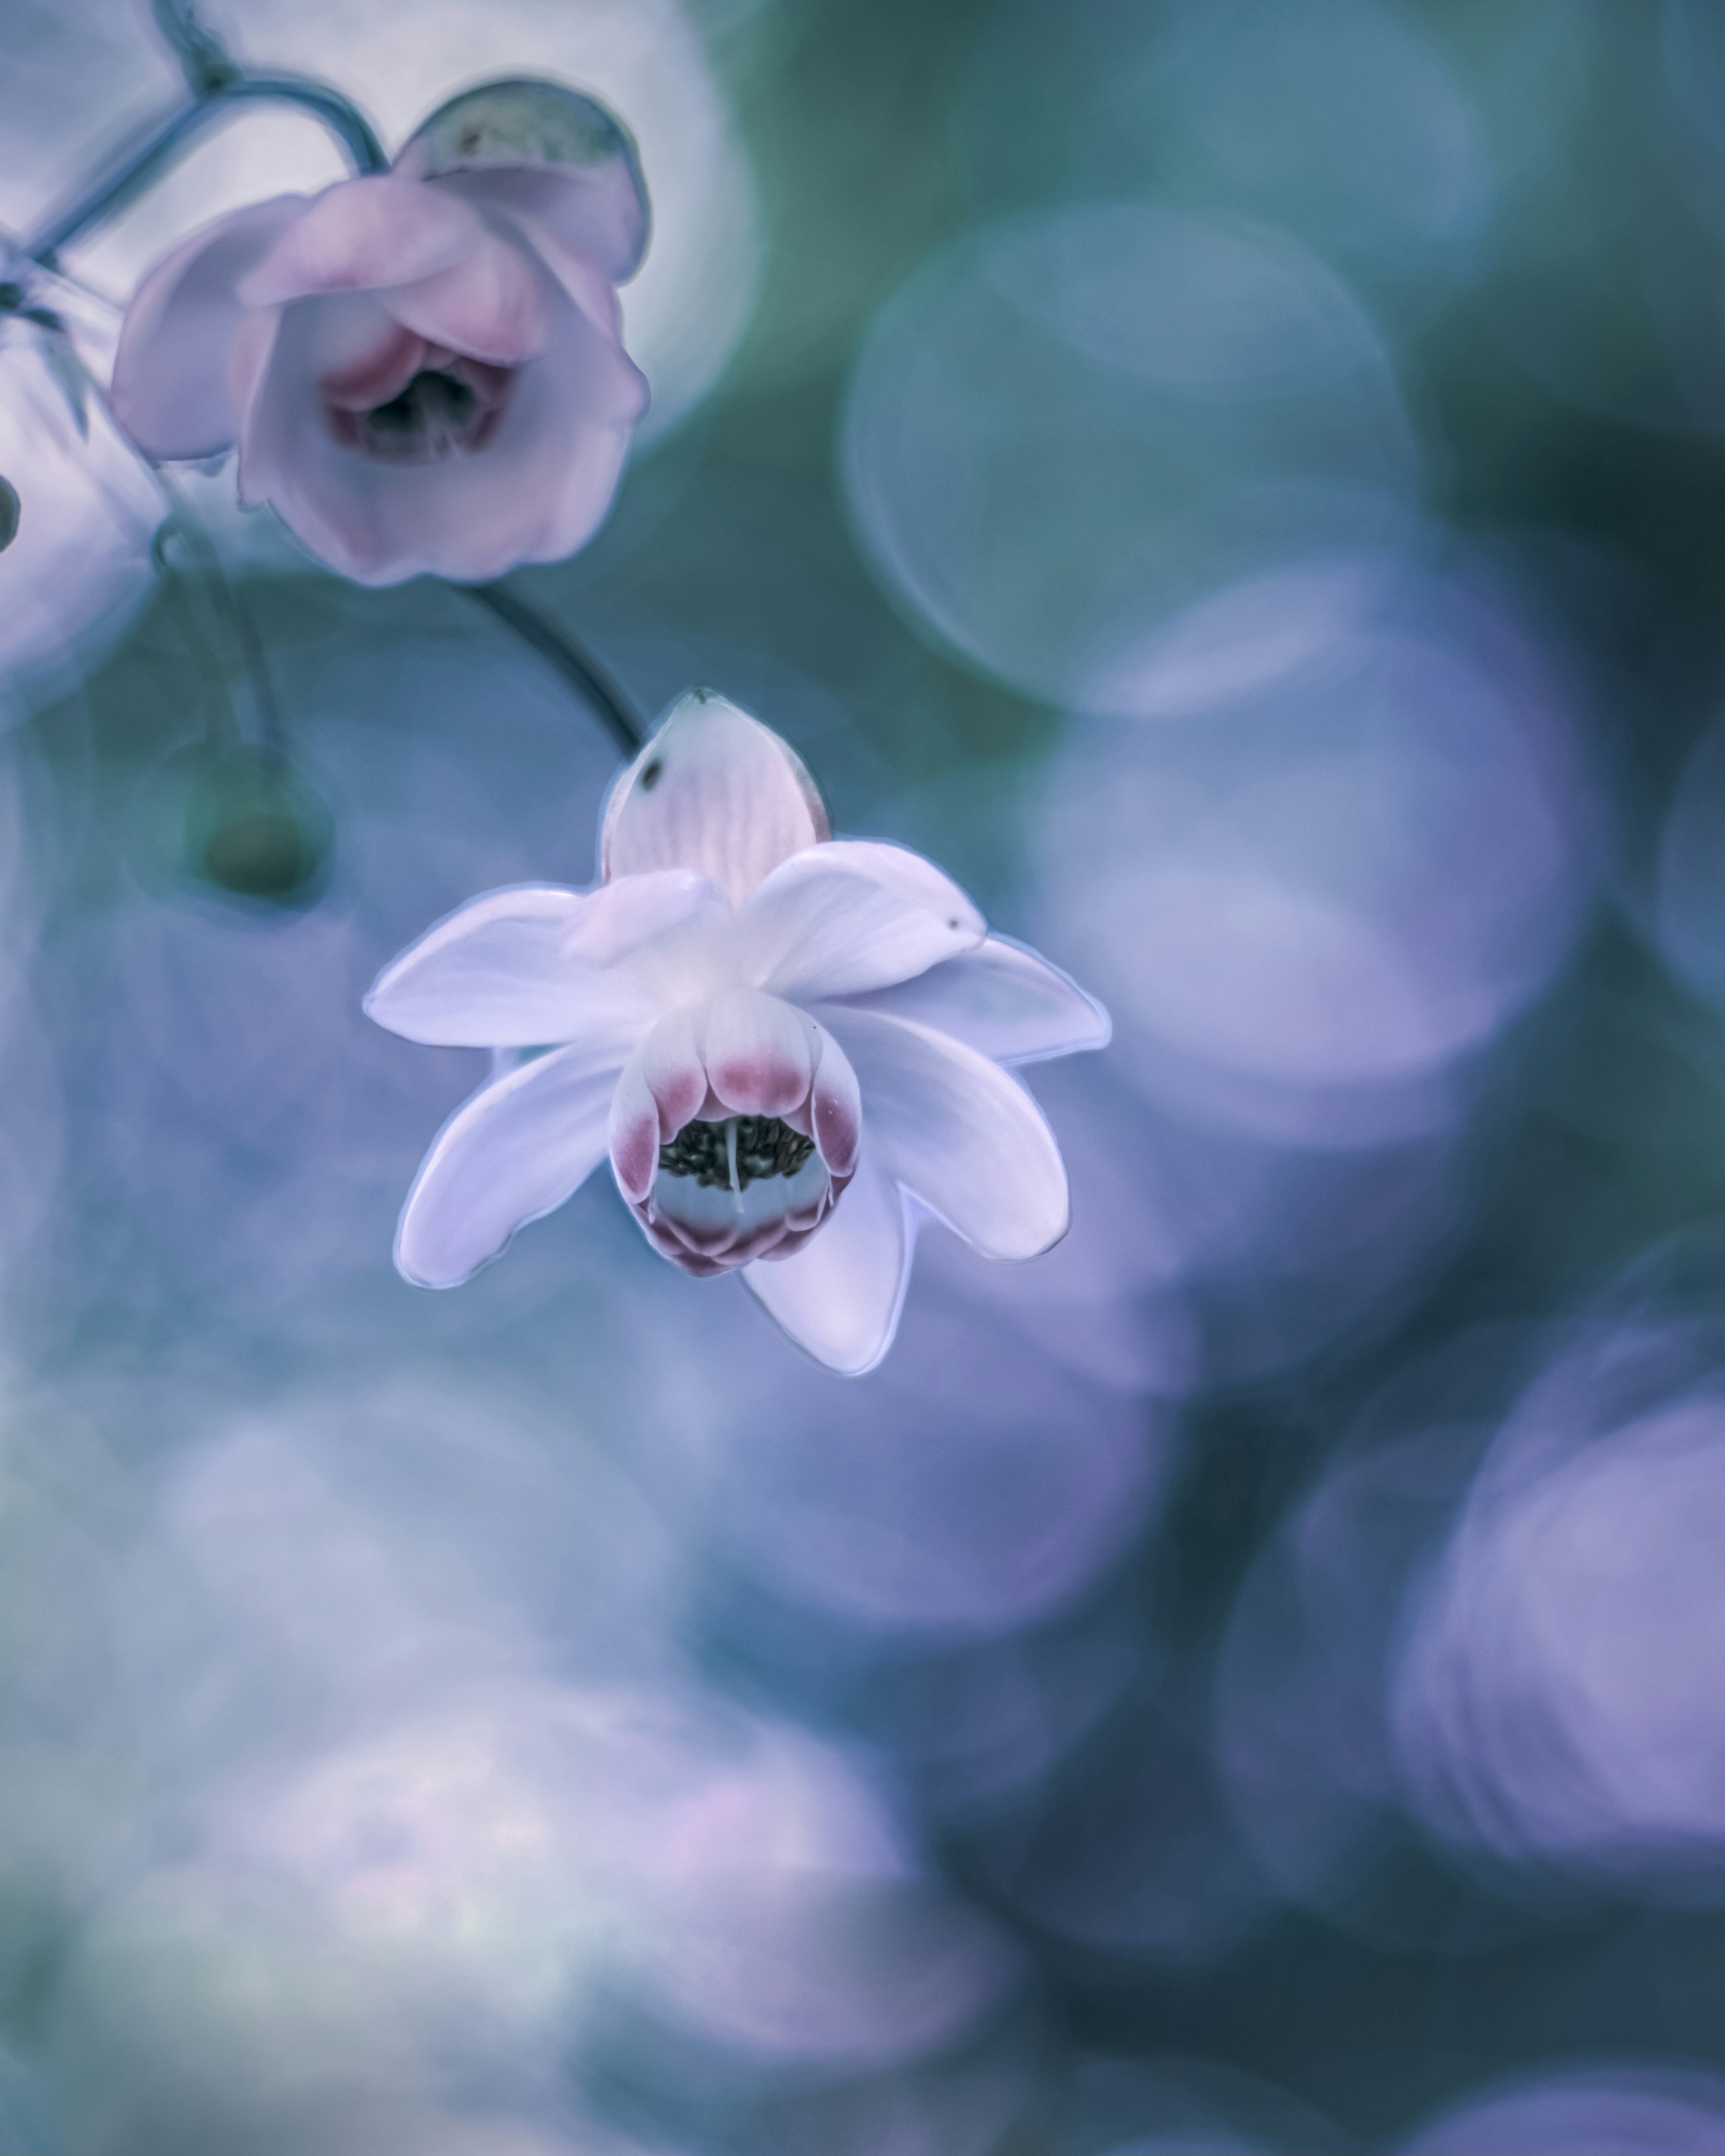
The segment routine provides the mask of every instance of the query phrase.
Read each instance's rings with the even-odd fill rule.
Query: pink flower
[[[1058,1241],[1068,1225],[1067,1178],[1054,1139],[1032,1096],[1003,1066],[1103,1045],[1106,1014],[1052,965],[987,930],[973,902],[930,861],[894,844],[832,839],[821,798],[798,757],[776,735],[711,691],[682,699],[615,786],[601,828],[601,883],[588,892],[528,885],[485,894],[455,911],[383,970],[366,1002],[373,1019],[413,1041],[499,1050],[494,1075],[446,1123],[424,1163],[400,1220],[396,1263],[418,1285],[454,1286],[501,1250],[517,1228],[562,1205],[608,1154],[619,1190],[654,1246],[687,1273],[736,1270],[783,1331],[833,1369],[860,1373],[884,1355],[896,1327],[918,1219],[934,1214],[988,1258],[1027,1260]]]
[[[279,196],[216,220],[187,239],[144,278],[125,317],[110,394],[114,413],[136,444],[156,460],[206,458],[238,444],[241,499],[269,504],[311,553],[347,577],[381,586],[422,572],[483,582],[520,562],[557,560],[583,545],[606,515],[648,388],[622,347],[616,285],[633,274],[646,244],[647,210],[627,140],[598,107],[588,107],[608,131],[593,162],[451,164],[434,153],[444,138],[421,132],[389,173],[343,182],[315,198]]]

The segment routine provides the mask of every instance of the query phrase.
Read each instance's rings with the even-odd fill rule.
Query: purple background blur
[[[588,639],[648,710],[711,681],[795,742],[845,831],[911,843],[1110,1004],[1111,1050],[1031,1073],[1072,1170],[1075,1229],[1049,1259],[1001,1270],[929,1231],[893,1355],[854,1383],[813,1368],[726,1283],[675,1276],[599,1178],[459,1294],[416,1293],[390,1267],[393,1219],[427,1140],[484,1066],[369,1028],[357,999],[379,965],[437,916],[490,885],[589,879],[607,745],[539,662],[449,590],[343,588],[225,501],[230,474],[189,481],[264,629],[300,780],[275,805],[322,867],[294,904],[234,898],[187,865],[212,795],[203,730],[256,721],[196,561],[149,578],[151,497],[96,412],[80,433],[33,327],[0,319],[0,457],[34,513],[0,563],[0,2156],[1656,2156],[1722,2149],[1719,1924],[1725,1823],[1725,1418],[1721,1399],[1720,28],[1707,0],[233,0],[208,12],[248,57],[337,80],[397,142],[432,104],[477,76],[544,69],[609,98],[639,133],[659,228],[626,317],[656,409],[599,541],[521,586]],[[140,4],[14,0],[0,26],[0,223],[21,231],[175,80]],[[203,215],[337,169],[302,121],[250,116],[65,267],[110,298]]]

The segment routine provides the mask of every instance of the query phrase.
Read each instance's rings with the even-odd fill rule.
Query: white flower
[[[614,787],[602,824],[599,884],[589,891],[528,885],[484,894],[444,920],[383,970],[365,1004],[372,1019],[411,1040],[501,1050],[493,1077],[458,1110],[435,1139],[403,1210],[395,1260],[404,1277],[424,1286],[454,1286],[501,1250],[516,1229],[562,1204],[608,1152],[619,1187],[655,1247],[687,1272],[704,1276],[734,1269],[785,1333],[832,1369],[858,1374],[880,1361],[896,1328],[917,1219],[932,1214],[990,1259],[1028,1260],[1057,1241],[1069,1224],[1067,1178],[1054,1137],[1030,1094],[1002,1067],[1105,1045],[1107,1015],[1055,967],[987,929],[971,901],[931,862],[896,844],[832,839],[823,803],[802,763],[779,737],[722,698],[700,690],[683,698]]]

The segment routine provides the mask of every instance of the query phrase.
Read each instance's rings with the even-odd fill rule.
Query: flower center
[[[699,1186],[743,1190],[751,1182],[795,1175],[814,1152],[814,1142],[777,1117],[739,1116],[718,1122],[690,1122],[659,1152],[660,1172],[678,1178],[693,1178]]]
[[[351,416],[352,444],[380,460],[398,463],[429,464],[482,446],[501,413],[503,398],[487,398],[460,373],[439,369],[422,369],[393,399]]]

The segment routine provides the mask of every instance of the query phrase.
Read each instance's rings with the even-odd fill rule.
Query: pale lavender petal
[[[275,305],[317,295],[380,290],[411,285],[451,267],[487,236],[484,222],[470,207],[443,192],[386,174],[359,177],[332,186],[311,203],[240,283],[240,296],[249,306]]]
[[[619,777],[608,803],[601,832],[600,865],[605,879],[678,865],[699,870],[740,906],[777,865],[829,834],[824,807],[811,778],[788,743],[731,702],[711,690],[696,690],[678,701],[632,764]]]
[[[781,1117],[799,1107],[809,1098],[819,1037],[811,1020],[785,1002],[751,989],[732,989],[716,996],[705,1009],[705,1060],[709,1085],[724,1106],[738,1114]]]
[[[859,1081],[840,1044],[829,1029],[819,1029],[820,1055],[810,1100],[809,1132],[833,1175],[841,1178],[853,1172],[861,1139],[862,1110]]]
[[[490,232],[481,231],[456,263],[428,277],[388,290],[384,300],[393,317],[419,336],[457,352],[491,364],[515,366],[545,350],[552,333],[549,290],[542,272],[521,248]]]
[[[614,1038],[623,1044],[619,1062],[654,1021],[656,1008],[634,978],[585,960],[583,931],[597,900],[614,916],[622,910],[608,893],[584,894],[552,886],[521,886],[483,894],[443,919],[382,970],[363,1004],[375,1022],[409,1040],[439,1045],[529,1047],[590,1038]],[[687,913],[703,895],[697,879],[642,878],[627,892],[644,934]],[[622,924],[614,920],[599,924],[614,947],[621,947]]]
[[[251,206],[203,226],[175,248],[141,281],[126,311],[116,354],[109,403],[120,425],[145,454],[156,459],[189,459],[213,454],[230,447],[238,435],[248,383],[234,382],[232,367],[234,342],[248,312],[234,288],[306,209],[304,197],[286,194]]]
[[[834,865],[860,875],[938,915],[952,927],[966,929],[977,939],[987,933],[983,916],[965,892],[930,860],[905,847],[883,841],[835,839],[823,848],[823,857]]]
[[[706,1103],[708,1085],[696,1011],[686,1005],[666,1014],[640,1041],[619,1078],[609,1114],[608,1146],[619,1187],[630,1204],[643,1203],[652,1188],[657,1172],[659,1149]]]
[[[981,1054],[924,1026],[838,1004],[818,1006],[814,1014],[842,1043],[858,1074],[864,1106],[865,1157],[876,1158],[890,1173],[985,1257],[1017,1261],[1039,1255],[1065,1235],[1070,1218],[1067,1179],[1056,1143],[1037,1105],[1020,1084]]]
[[[553,340],[545,353],[521,367],[496,429],[482,449],[424,465],[382,464],[335,439],[317,388],[318,367],[327,363],[334,310],[383,310],[374,298],[355,296],[297,303],[285,309],[269,366],[241,432],[239,480],[244,500],[269,502],[311,553],[360,583],[385,585],[426,572],[461,581],[486,581],[521,562],[558,559],[588,538],[607,511],[626,454],[629,427],[644,404],[645,385],[629,359],[566,300],[552,298]]]
[[[909,981],[858,997],[855,1007],[914,1021],[950,1034],[999,1063],[1024,1063],[1106,1046],[1111,1031],[1107,1013],[1065,975],[1036,953],[1005,938],[993,937],[976,949],[953,957]]]
[[[976,944],[982,932],[962,916],[936,912],[835,863],[828,847],[820,845],[783,862],[762,881],[738,917],[738,961],[747,976],[768,992],[794,1002],[853,994],[905,980]]]
[[[427,1155],[403,1209],[396,1242],[395,1261],[403,1276],[416,1285],[435,1288],[457,1286],[503,1249],[517,1229],[563,1204],[604,1158],[609,1106],[621,1060],[608,1050],[584,1042],[530,1060],[501,1075],[469,1099],[444,1125]]]
[[[840,1374],[860,1375],[875,1366],[885,1355],[896,1332],[909,1272],[913,1235],[903,1197],[890,1175],[866,1158],[828,1219],[792,1256],[778,1261],[763,1258],[745,1267],[742,1276],[750,1291],[785,1334],[812,1357]]]

